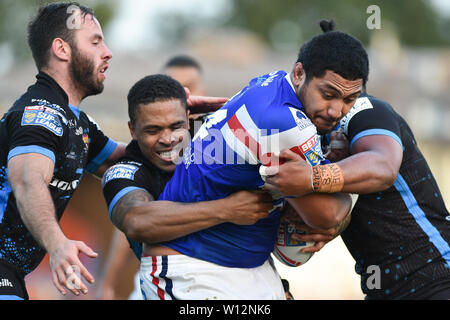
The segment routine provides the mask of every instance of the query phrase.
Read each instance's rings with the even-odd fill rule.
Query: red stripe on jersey
[[[228,124],[233,133],[251,152],[256,156],[259,161],[260,159],[260,155],[259,157],[261,147],[259,143],[251,136],[243,126],[239,120],[236,114],[235,114],[228,120]]]

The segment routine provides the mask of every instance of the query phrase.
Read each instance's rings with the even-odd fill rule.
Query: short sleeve
[[[107,170],[104,175],[102,181],[102,187],[104,196],[107,203],[109,215],[110,218],[113,209],[117,202],[124,196],[130,192],[136,190],[145,190],[144,186],[145,180],[143,171],[144,169],[141,165],[126,163],[118,163]]]
[[[15,156],[28,153],[39,153],[49,158],[54,162],[63,140],[65,125],[62,118],[41,106],[27,107],[22,111],[15,111],[8,115],[6,121],[9,143],[8,161]]]
[[[400,129],[390,106],[383,101],[373,98],[363,97],[358,99],[354,106],[350,111],[341,121],[341,129],[346,135],[350,143],[350,149],[353,145],[360,138],[371,135],[385,135],[394,139],[403,147],[401,140]]]
[[[312,166],[327,162],[322,152],[320,136],[318,134],[316,128],[304,112],[296,108],[290,107],[281,109],[278,113],[266,117],[264,121],[263,127],[282,128],[279,133],[275,133],[270,141],[267,141],[268,135],[263,140],[268,147],[262,145],[263,153],[268,153],[279,152],[283,150],[288,149],[299,155],[308,162]]]
[[[100,166],[106,161],[117,147],[117,143],[111,139],[104,135],[104,134],[99,126],[90,116],[86,114],[88,118],[89,124],[89,147],[88,162],[86,170],[91,173],[95,173]]]

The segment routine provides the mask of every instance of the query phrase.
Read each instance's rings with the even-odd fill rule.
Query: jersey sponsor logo
[[[65,124],[69,123],[66,117],[66,112],[63,108],[56,104],[53,104],[46,100],[40,99],[32,99],[31,101],[32,103],[36,103],[39,105],[35,106],[27,107],[25,108],[36,108],[36,110],[40,110],[57,115],[61,118],[64,124]],[[38,109],[39,107],[44,108],[42,109]],[[29,109],[32,110],[34,109]]]
[[[29,106],[25,107],[25,109],[23,110],[28,111],[34,111],[38,110],[42,111],[44,110],[44,106],[40,106],[41,105],[37,106]]]
[[[82,139],[86,147],[90,146],[89,145],[89,135],[86,133],[85,132],[82,136]]]
[[[357,99],[354,105],[347,114],[347,115],[342,118],[340,122],[340,125],[342,129],[345,134],[348,134],[348,127],[351,119],[358,113],[364,110],[371,109],[373,109],[373,106],[370,101],[368,97],[362,97]]]
[[[324,159],[321,146],[320,140],[318,135],[314,135],[305,142],[300,146],[300,149],[304,156],[307,161],[312,165],[318,165]]]
[[[302,130],[308,127],[313,125],[313,124],[309,118],[301,111],[295,108],[293,108],[289,107],[290,110],[297,125],[300,130]]]
[[[313,136],[300,146],[301,149],[303,153],[305,153],[310,150],[317,147],[319,139],[317,135],[315,135]]]
[[[47,129],[53,133],[58,136],[62,136],[63,132],[63,128],[60,121],[59,117],[57,115],[50,113],[37,109],[33,109],[29,110],[25,110],[23,114],[21,124],[22,126],[33,125],[41,126]]]
[[[75,131],[75,135],[77,135],[78,136],[83,134],[83,128],[82,127],[78,127]]]
[[[13,287],[13,284],[8,280],[10,279],[7,279],[3,278],[5,279],[0,279],[0,287]]]
[[[136,165],[124,164],[117,164],[109,169],[105,174],[103,180],[103,186],[107,184],[109,182],[116,179],[123,179],[134,180],[134,176],[139,167],[135,166]]]
[[[320,164],[321,161],[324,160],[321,149],[320,143],[317,143],[312,149],[304,153],[305,158],[307,159],[310,164],[314,166]]]
[[[268,78],[261,84],[261,87],[266,87],[271,84],[278,75],[278,72],[273,72],[271,73],[270,73]]]
[[[76,180],[69,182],[64,181],[56,178],[54,178],[50,184],[50,186],[57,188],[64,191],[69,191],[74,190],[78,187],[80,180]]]

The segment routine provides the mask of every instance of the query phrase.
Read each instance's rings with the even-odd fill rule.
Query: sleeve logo
[[[110,168],[105,174],[103,180],[103,186],[107,184],[109,182],[116,179],[123,179],[134,180],[134,176],[139,167],[135,166],[136,165],[124,164],[119,164]]]
[[[36,126],[41,126],[47,129],[53,133],[57,136],[62,136],[63,132],[63,128],[61,124],[60,120],[58,116],[54,114],[46,112],[42,109],[34,107],[26,107],[23,114],[21,124],[23,126],[33,125]]]
[[[363,97],[357,99],[354,105],[347,114],[347,115],[342,118],[340,122],[340,125],[342,129],[345,134],[348,134],[348,127],[351,119],[358,113],[364,110],[373,108],[373,106],[370,101],[367,97]]]
[[[315,135],[309,139],[300,146],[301,151],[304,155],[307,161],[313,166],[319,164],[323,159],[323,158],[320,141],[319,136]]]
[[[297,125],[300,130],[302,130],[308,127],[313,125],[310,119],[301,111],[295,108],[289,107],[290,110]]]

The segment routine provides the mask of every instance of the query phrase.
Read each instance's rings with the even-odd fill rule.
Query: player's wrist
[[[44,247],[49,254],[50,255],[56,254],[57,253],[64,247],[66,242],[68,238],[64,236],[64,234],[60,235],[55,235],[52,237],[48,239],[44,240]]]
[[[339,192],[343,189],[344,185],[344,178],[342,170],[336,163],[332,163],[334,164],[320,165],[312,167],[312,172],[311,176],[312,184],[312,188],[313,192],[326,193],[334,193]]]
[[[226,200],[229,198],[228,197],[221,199],[214,200],[212,203],[214,205],[212,209],[214,210],[207,210],[208,212],[208,216],[213,217],[220,223],[222,223],[229,222],[229,218],[233,211],[232,209],[232,205],[233,204]]]

